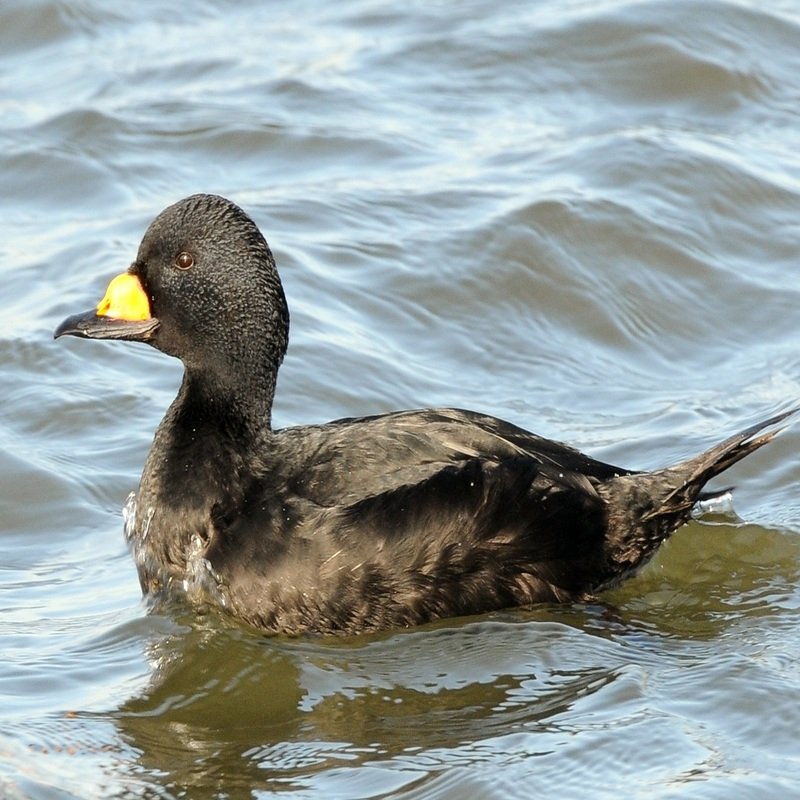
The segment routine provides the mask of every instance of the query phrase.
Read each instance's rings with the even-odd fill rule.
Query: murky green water
[[[800,399],[800,224],[800,4],[731,2],[341,3],[230,2],[109,4],[99,1],[5,0],[0,6],[0,264],[3,320],[0,350],[0,796],[12,798],[530,798],[785,798],[800,794],[800,526],[798,424],[731,472],[739,517],[692,523],[672,540],[646,572],[595,607],[535,608],[353,640],[266,640],[215,615],[196,620],[181,609],[148,615],[122,535],[120,508],[136,483],[154,428],[178,386],[180,366],[142,346],[51,340],[57,321],[98,299],[108,279],[130,263],[147,222],[166,205],[196,191],[219,192],[242,204],[262,226],[279,262],[292,312],[292,344],[281,375],[275,418],[282,425],[423,405],[454,405],[488,411],[612,461],[643,469],[675,460]]]

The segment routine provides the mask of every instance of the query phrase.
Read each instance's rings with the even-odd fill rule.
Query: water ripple
[[[147,614],[122,534],[121,504],[135,486],[153,432],[180,379],[179,365],[146,348],[50,339],[58,320],[97,301],[109,278],[130,264],[146,224],[161,207],[195,191],[218,191],[243,204],[263,228],[279,261],[292,312],[292,342],[279,384],[275,418],[284,425],[419,405],[452,404],[485,410],[637,468],[680,458],[800,398],[800,309],[795,264],[800,244],[800,157],[797,150],[800,16],[794,3],[701,2],[548,0],[522,7],[486,1],[397,5],[361,0],[343,6],[203,0],[187,11],[174,2],[127,4],[8,0],[0,6],[0,66],[6,79],[0,118],[3,310],[0,434],[0,643],[7,656],[0,672],[5,724],[0,741],[0,792],[11,797],[250,796],[447,798],[531,796],[784,797],[798,775],[792,735],[798,726],[798,432],[792,427],[733,473],[735,517],[707,518],[682,530],[642,575],[593,607],[539,608],[348,642],[263,640],[213,615],[196,619],[181,608]]]

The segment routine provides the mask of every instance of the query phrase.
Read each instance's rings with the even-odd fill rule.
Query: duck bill
[[[159,326],[158,320],[151,315],[149,299],[137,277],[128,273],[123,273],[112,280],[103,298],[95,309],[73,315],[64,320],[55,330],[54,339],[66,335],[95,339],[117,339],[137,341],[147,341]]]
[[[54,333],[54,338],[69,335],[85,338],[96,339],[117,339],[139,341],[146,341],[152,336],[159,324],[157,319],[153,318],[141,321],[131,321],[100,316],[93,310],[76,314],[65,319],[56,329]]]

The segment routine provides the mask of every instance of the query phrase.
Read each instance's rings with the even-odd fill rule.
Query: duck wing
[[[297,492],[322,505],[335,505],[403,486],[413,485],[435,474],[443,467],[474,459],[484,462],[499,462],[522,458],[559,472],[581,474],[592,484],[633,472],[588,457],[572,447],[537,435],[497,418],[459,409],[441,408],[398,412],[370,417],[340,419],[325,425],[288,428],[278,432],[269,460],[282,466]]]

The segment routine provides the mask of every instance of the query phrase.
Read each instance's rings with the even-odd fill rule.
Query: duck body
[[[195,430],[194,446],[184,447],[171,419],[159,431],[136,498],[137,518],[130,535],[145,593],[156,594],[168,586],[180,590],[193,558],[202,555],[224,604],[237,616],[267,631],[353,632],[419,624],[439,617],[468,614],[543,601],[582,599],[598,584],[613,579],[614,568],[605,552],[606,511],[597,486],[620,471],[496,419],[454,409],[429,409],[284,429],[262,436],[254,453],[244,457],[233,441],[227,454]]]
[[[167,208],[151,225],[127,274],[137,302],[107,296],[97,309],[65,319],[55,334],[144,341],[184,361],[183,385],[155,435],[136,495],[129,501],[126,529],[144,593],[155,597],[179,594],[197,602],[213,602],[259,629],[274,633],[355,633],[421,624],[431,620],[536,603],[586,600],[642,568],[674,530],[687,520],[707,481],[771,439],[774,433],[760,433],[786,417],[782,414],[746,430],[691,460],[654,472],[636,472],[606,464],[490,416],[451,408],[408,411],[274,430],[270,422],[277,372],[288,342],[288,312],[271,252],[254,223],[236,205],[216,196],[196,195]],[[149,312],[128,313],[145,298]]]

